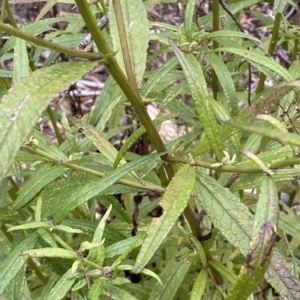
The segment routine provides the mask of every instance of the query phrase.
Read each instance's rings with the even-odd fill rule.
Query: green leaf
[[[230,110],[230,115],[236,115],[238,112],[238,100],[237,95],[231,75],[228,69],[224,63],[221,58],[214,53],[212,52],[211,52],[206,55],[207,59],[212,66],[213,70],[217,73],[218,79],[223,89],[225,96],[227,100],[228,106]]]
[[[54,228],[54,226],[52,227],[53,229],[62,231],[70,233],[74,233],[83,234],[83,231],[79,229],[75,229],[68,226],[60,225],[56,225]]]
[[[146,65],[148,43],[149,41],[149,32],[147,14],[144,4],[138,0],[129,0],[125,1],[120,1],[126,34],[129,51],[131,57],[132,65],[138,87],[141,85]],[[110,2],[109,13],[109,22],[114,50],[116,53],[116,60],[124,71],[125,69],[120,40],[126,37],[120,37],[112,2]]]
[[[110,297],[113,299],[132,300],[137,300],[139,299],[135,297],[126,291],[118,287],[113,285],[111,280],[107,278],[101,278],[101,279],[103,282],[104,289],[103,290],[103,294],[108,297]],[[105,299],[103,296],[102,299]]]
[[[28,54],[26,47],[26,41],[22,39],[18,38],[15,39],[14,55],[14,59],[13,80],[13,85],[17,82],[22,78],[28,76],[30,73]]]
[[[227,189],[221,186],[218,182],[204,174],[197,171],[195,190],[196,201],[198,200],[214,224],[226,238],[246,256],[248,252],[252,233],[253,221],[253,217],[245,205],[241,204],[238,198]],[[300,283],[296,279],[282,256],[276,251],[274,251],[266,276],[266,278],[271,285],[284,297],[293,297],[289,299],[296,299],[295,295],[300,292]]]
[[[185,10],[184,27],[186,36],[188,41],[191,42],[192,40],[192,35],[194,27],[194,19],[195,1],[193,0],[188,0],[187,5]]]
[[[211,106],[210,101],[215,101],[208,96],[208,95],[206,82],[202,71],[196,58],[191,54],[186,54],[186,58],[183,54],[170,39],[170,44],[184,71],[188,84],[189,88],[197,110],[199,119],[203,127],[211,148],[217,156],[217,160],[220,162],[223,156],[222,147],[222,141],[220,133],[220,127],[216,121],[215,114]]]
[[[276,0],[274,1],[273,12],[274,17],[277,14],[282,14],[286,5],[288,1],[286,0]]]
[[[100,299],[99,296],[101,295],[103,288],[103,280],[99,279],[97,279],[92,285],[90,290],[89,291],[88,295],[88,299],[92,300],[96,300]]]
[[[112,205],[110,205],[105,214],[101,219],[95,231],[92,242],[94,244],[101,243],[102,241],[103,236],[106,223],[107,220],[110,214],[112,209]],[[102,266],[105,256],[104,248],[101,244],[100,247],[93,249],[90,250],[87,259],[92,261],[101,266]]]
[[[270,262],[272,251],[276,241],[277,221],[279,208],[277,192],[275,183],[271,176],[266,176],[261,185],[261,191],[257,205],[251,243],[250,244],[250,248],[247,254],[245,262],[240,271],[239,278],[235,285],[233,286],[227,299],[233,300],[234,299],[238,300],[247,299],[253,292],[262,280]]]
[[[300,137],[298,134],[294,133],[284,133],[277,130],[265,128],[263,126],[257,127],[259,126],[250,126],[252,125],[247,126],[231,123],[232,126],[241,128],[241,129],[256,133],[268,138],[273,139],[277,141],[282,144],[287,145],[296,146],[300,146]]]
[[[217,30],[219,31],[215,31],[208,33],[204,34],[202,39],[204,40],[209,39],[218,40],[218,38],[230,38],[228,39],[231,40],[236,41],[236,39],[230,39],[231,38],[235,38],[239,37],[240,38],[252,40],[256,42],[256,43],[260,43],[260,40],[249,34],[237,31],[225,30]],[[237,46],[237,43],[234,44]]]
[[[124,253],[125,252],[127,252],[127,249],[133,249],[141,245],[145,237],[143,234],[141,235],[140,235],[128,238],[115,243],[105,248],[105,257],[107,258],[111,258]]]
[[[36,238],[38,237],[36,233],[34,233],[22,241],[19,245],[15,246],[11,253],[7,256],[5,260],[1,262],[0,267],[0,294],[2,294],[7,286],[10,282],[22,268],[26,261],[26,258],[19,255],[21,251],[22,251],[33,248],[36,244],[38,239]]]
[[[181,283],[184,279],[186,275],[191,263],[189,263],[182,261],[178,262],[174,260],[170,260],[164,269],[160,276],[162,282],[162,286],[158,283],[155,284],[150,295],[149,300],[158,300],[173,299],[173,298]]]
[[[92,126],[96,126],[96,125],[99,121],[101,118],[102,114],[104,114],[107,109],[106,110],[107,105],[108,107],[112,101],[120,96],[122,92],[111,75],[107,78],[107,79],[103,88],[101,92],[101,94],[97,102],[95,107],[91,112],[91,116],[89,122]]]
[[[19,192],[17,199],[14,201],[13,205],[14,211],[24,207],[26,205],[46,186],[52,181],[62,174],[68,170],[68,168],[61,166],[52,166],[52,164],[45,164],[39,168],[30,179],[26,181],[24,185]]]
[[[268,111],[273,107],[287,94],[292,91],[294,87],[300,87],[300,81],[292,81],[294,82],[281,83],[270,88],[265,91],[265,93],[256,104],[253,105],[249,108],[244,109],[237,115],[232,118],[221,126],[221,133],[222,141],[224,141],[242,129],[239,127],[232,127],[231,123],[232,124],[247,124],[254,119],[256,115]],[[200,154],[204,153],[210,149],[210,144],[208,138],[205,137],[203,141],[200,141],[200,143],[196,143],[192,153],[193,156],[197,156]]]
[[[1,79],[3,77],[12,77],[13,76],[13,72],[10,70],[6,70],[0,69],[0,75]]]
[[[61,160],[68,160],[68,158],[64,152],[56,145],[44,136],[43,133],[35,129],[33,131],[32,139],[36,142],[37,140],[37,144],[38,148],[42,150],[55,157],[58,161]]]
[[[112,100],[106,108],[101,117],[96,127],[97,131],[102,131],[104,130],[107,123],[108,121],[109,123],[109,128],[115,128],[119,126],[119,123],[121,118],[124,111],[124,95],[121,95]]]
[[[299,241],[300,241],[300,226],[299,219],[293,214],[294,215],[288,214],[286,214],[282,212],[279,212],[279,227],[288,234],[290,235]]]
[[[116,168],[127,152],[134,143],[136,141],[146,132],[146,130],[144,126],[141,126],[130,135],[124,143],[118,153],[116,157],[114,162],[113,167]],[[178,114],[172,114],[170,115],[169,115],[157,118],[158,119],[153,120],[154,125],[158,125],[167,120],[169,120],[178,116]]]
[[[35,214],[34,212],[35,221],[37,222],[41,222],[41,212],[42,200],[42,196],[39,196],[36,203]]]
[[[77,278],[71,278],[72,272],[72,271],[70,268],[60,279],[50,291],[49,295],[47,295],[47,300],[58,300],[64,298],[64,297],[71,288],[74,283],[76,279]]]
[[[155,71],[155,72],[143,86],[142,85],[141,91],[141,95],[144,97],[146,97],[162,79],[163,78],[178,64],[178,59],[174,57],[169,60],[156,70]]]
[[[119,179],[123,177],[135,169],[151,161],[159,158],[164,153],[155,153],[138,159],[121,166],[114,170],[109,173],[101,179],[96,180],[88,183],[83,186],[75,187],[73,189],[69,189],[64,193],[59,195],[51,201],[46,204],[43,211],[43,216],[54,215],[54,223],[60,223],[67,215],[67,214],[81,204],[92,198],[96,196],[109,187]]]
[[[28,222],[28,223],[20,225],[14,226],[8,229],[7,231],[9,232],[19,230],[33,229],[38,228],[50,228],[50,224],[46,222]]]
[[[38,232],[39,236],[50,246],[55,248],[55,247],[57,248],[58,246],[54,240],[51,234],[46,229],[40,228],[39,227]]]
[[[25,280],[26,264],[24,264],[17,274],[15,276],[10,282],[7,288],[6,289],[6,295],[5,299],[8,300],[22,299],[22,295],[23,293]]]
[[[187,204],[194,187],[195,179],[195,169],[187,164],[182,167],[175,175],[172,179],[160,203],[163,209],[163,213],[161,217],[157,218],[153,218],[149,229],[148,230],[148,235],[142,245],[135,264],[133,272],[139,273],[142,269],[149,261],[155,252],[162,243],[174,225],[176,221],[185,208]]]
[[[300,284],[299,279],[295,277],[289,265],[282,255],[275,249],[272,256],[270,265],[265,276],[268,281],[276,291],[280,294],[283,299],[298,299],[300,294]]]
[[[190,300],[196,300],[201,299],[204,293],[207,281],[207,273],[205,269],[201,269],[201,270],[198,275],[193,286],[192,292],[191,293]]]
[[[108,158],[109,161],[113,163],[118,153],[118,152],[114,146],[97,130],[94,127],[80,119],[75,118],[70,116],[69,119],[74,123],[77,128],[82,128],[85,135],[97,148],[104,156]],[[125,159],[121,159],[120,164],[123,165],[127,163]]]
[[[293,151],[291,147],[289,146],[284,146],[280,145],[276,148],[273,148],[257,154],[257,157],[265,163],[263,164],[269,164],[284,160],[287,158],[292,158],[293,156]],[[251,159],[245,158],[240,162],[236,163],[235,166],[244,167],[248,167],[246,168],[252,167],[256,167],[256,165]],[[257,148],[253,148],[253,150],[249,149],[247,149],[248,151],[255,152]],[[244,144],[244,149],[246,149],[245,146]],[[259,148],[260,144],[258,144]]]
[[[81,77],[98,63],[94,62],[80,61],[82,62],[72,62],[56,64],[47,68],[41,69],[34,72],[29,76],[24,78],[16,83],[12,89],[3,97],[0,106],[0,181],[4,178],[20,147],[30,132],[32,127],[35,123],[42,112],[54,96],[59,92],[65,89],[74,81]]]
[[[196,182],[194,191],[195,193],[196,199],[206,212],[216,228],[218,228],[223,235],[236,247],[240,249],[245,256],[248,250],[252,232],[253,216],[247,207],[241,203],[239,199],[227,189],[223,187],[220,183],[197,170]]]
[[[61,248],[60,248],[44,247],[46,248],[34,249],[23,251],[21,252],[23,256],[29,255],[28,256],[36,258],[47,257],[52,257],[50,258],[56,257],[75,260],[78,258],[76,252],[74,251],[68,250]]]
[[[103,235],[106,222],[109,216],[112,209],[112,205],[109,206],[109,207],[102,218],[97,227],[94,234],[93,238],[92,243],[100,243],[102,240]]]
[[[223,278],[227,280],[231,283],[233,284],[236,283],[237,279],[237,275],[235,274],[233,270],[231,270],[225,266],[220,262],[219,261],[215,261],[209,260],[209,265],[210,265],[221,274]]]
[[[215,51],[222,52],[226,52],[230,53],[235,54],[244,58],[248,61],[253,64],[258,64],[256,65],[264,67],[268,69],[269,69],[283,78],[284,80],[289,81],[293,80],[293,79],[287,70],[279,64],[270,58],[252,51],[246,49],[242,49],[227,47],[223,47],[221,48],[215,49]]]
[[[122,222],[122,221],[126,222],[130,224],[132,222],[130,217],[122,205],[115,196],[111,195],[106,195],[108,196],[102,196],[97,198],[98,201],[107,208],[112,204],[112,213],[118,220]]]
[[[145,234],[142,234],[138,236],[139,238],[135,240],[135,242],[125,248],[123,248],[123,251],[121,255],[113,262],[112,266],[113,268],[119,265],[129,254],[132,250],[141,245],[143,241],[144,241],[146,236]],[[124,242],[129,240],[130,239],[126,239]],[[122,244],[122,241],[121,242]],[[124,246],[124,243],[123,244]]]

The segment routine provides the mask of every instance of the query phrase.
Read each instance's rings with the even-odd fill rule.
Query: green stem
[[[219,0],[214,0],[212,1],[213,17],[213,31],[215,32],[219,31],[219,22],[220,18],[219,7]],[[216,73],[213,69],[212,74],[212,85],[213,96],[217,101],[218,86],[219,88],[218,78]],[[213,42],[213,49],[215,49],[219,48],[219,44],[215,39]]]
[[[34,148],[27,145],[23,145],[22,148],[42,156],[48,159],[53,162],[71,169],[84,172],[101,178],[105,176],[107,174],[100,172],[96,171],[88,168],[77,165],[70,162],[63,161],[59,161],[54,157],[46,152],[37,148]],[[164,193],[165,189],[159,186],[153,185],[146,185],[142,183],[134,182],[126,180],[120,179],[115,182],[117,183],[136,188],[150,191],[154,191],[158,193]]]
[[[11,23],[14,28],[18,28],[16,21],[10,7],[8,0],[5,0],[5,9],[7,13],[9,19]]]
[[[108,55],[104,61],[105,65],[128,99],[131,103],[139,117],[142,123],[146,129],[152,144],[157,151],[158,152],[162,152],[166,151],[164,143],[159,135],[157,130],[148,114],[142,101],[139,95],[130,84],[128,80],[113,56],[109,56],[112,52],[107,44],[101,31],[99,28],[95,19],[89,8],[89,6],[86,0],[75,0],[75,1],[83,19],[84,19],[85,23],[93,37],[95,43],[98,49],[103,55]]]
[[[124,64],[128,80],[130,84],[133,88],[135,90],[135,94],[138,94],[138,89],[136,80],[135,75],[133,71],[132,64],[131,56],[130,56],[127,38],[124,22],[120,0],[112,0],[112,2],[114,9],[119,35],[119,39],[120,41]]]
[[[50,105],[47,108],[47,112],[51,121],[55,134],[59,144],[62,144],[63,140],[62,138],[58,127],[57,124],[54,114]]]
[[[198,160],[194,160],[193,165],[221,172],[240,173],[248,174],[255,173],[264,173],[264,172],[261,168],[255,167],[230,166],[229,165],[227,166],[217,167],[212,166],[212,163]],[[286,159],[282,161],[278,161],[273,163],[270,163],[268,167],[269,169],[274,170],[279,168],[288,167],[294,165],[299,165],[300,163],[300,158],[289,158],[291,159]],[[171,163],[191,163],[191,162],[190,158],[185,158],[179,157],[169,156],[164,160]]]
[[[56,233],[52,233],[52,236],[54,239],[56,241],[64,248],[68,250],[74,251],[71,247],[62,240]]]
[[[291,62],[295,61],[297,58],[299,43],[299,38],[295,39],[294,43],[293,50],[291,58]],[[300,27],[300,18],[298,18],[298,27]]]
[[[147,112],[139,94],[136,92],[135,88],[131,85],[118,64],[117,63],[114,57],[108,56],[111,52],[106,42],[102,33],[99,28],[95,19],[89,8],[89,6],[86,0],[75,0],[82,17],[91,33],[99,51],[104,55],[107,55],[107,59],[103,62],[128,99],[135,110],[146,130],[152,145],[159,152],[164,152],[166,149],[164,144],[157,130]],[[194,226],[193,224],[197,223],[195,216],[191,208],[187,207],[184,212],[185,217],[190,224],[192,230],[195,235],[198,235],[199,231],[199,226]],[[175,171],[172,165],[166,165],[165,167],[170,180],[175,175]],[[165,154],[162,158],[166,157]]]
[[[53,42],[42,39],[18,29],[12,27],[12,26],[5,24],[2,22],[0,22],[0,30],[7,32],[7,33],[25,40],[39,46],[45,47],[54,51],[62,53],[68,55],[85,59],[94,60],[99,60],[103,57],[100,54],[96,53],[87,52],[73,49],[54,43]]]
[[[81,258],[82,261],[87,264],[95,268],[96,269],[102,270],[103,268],[102,266],[98,265],[95,263],[86,259],[87,258]]]
[[[271,57],[273,54],[277,43],[281,19],[282,13],[278,13],[275,18],[272,32],[272,36],[270,42],[268,50],[268,53]],[[265,78],[266,80],[266,75],[263,73],[261,73],[256,91],[256,93],[260,93],[264,88]]]
[[[86,0],[75,0],[76,3],[81,15],[85,22],[91,34],[98,49],[102,54],[107,56],[104,63],[108,70],[124,93],[135,110],[146,130],[152,145],[159,152],[164,152],[166,148],[163,141],[160,136],[145,107],[139,95],[134,88],[129,82],[125,75],[116,61],[114,57],[109,55],[112,53],[104,38],[103,34],[99,28],[95,19],[89,8],[89,6]],[[197,223],[197,220],[191,207],[187,206],[184,211],[184,215],[187,220],[194,235],[199,236],[200,229]],[[168,164],[165,167],[169,180],[175,175],[175,171],[172,165]],[[163,159],[168,155],[163,155],[162,158]]]

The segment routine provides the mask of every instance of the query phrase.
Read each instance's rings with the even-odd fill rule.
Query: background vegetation
[[[157,1],[126,0],[96,1],[79,0],[47,1],[35,22],[25,24],[15,18],[8,0],[2,2],[0,29],[2,36],[0,83],[0,204],[1,208],[0,257],[0,294],[3,299],[242,299],[300,299],[299,264],[300,223],[296,207],[299,196],[300,139],[297,125],[299,114],[299,24],[290,24],[284,13],[286,8],[297,9],[292,1],[274,0],[271,16],[253,10],[259,0],[198,2],[194,0],[179,1],[184,19],[182,24],[155,21],[146,13],[156,8]],[[104,65],[110,74],[92,110],[79,118],[77,113],[53,110],[52,99],[66,103],[64,90],[100,64]],[[261,40],[244,31],[238,22],[245,13],[254,14],[272,33]],[[48,18],[46,13],[58,2],[76,4],[77,13]],[[85,24],[93,39],[91,51],[83,51],[82,41],[86,34],[81,32]],[[282,65],[271,57],[279,46],[284,51],[288,62]],[[169,139],[161,128],[167,122],[177,133]],[[109,23],[101,32],[96,21],[108,13]],[[153,121],[146,110],[151,106],[157,108],[158,114]],[[55,134],[54,139],[43,127],[50,122]],[[203,5],[208,5],[208,13],[202,14]],[[64,24],[62,29],[52,24]]]

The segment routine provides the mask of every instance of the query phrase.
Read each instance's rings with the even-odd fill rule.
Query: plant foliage
[[[98,1],[76,0],[47,2],[34,23],[18,25],[7,1],[2,4],[11,25],[6,24],[1,13],[0,30],[2,34],[1,61],[4,67],[11,61],[14,68],[0,70],[0,223],[0,291],[1,299],[163,299],[271,299],[277,295],[284,299],[300,299],[299,267],[300,219],[295,211],[299,195],[300,138],[297,125],[299,116],[299,29],[289,24],[283,13],[290,1],[273,1],[274,20],[258,14],[262,23],[273,31],[271,36],[262,41],[240,30],[236,23],[241,13],[249,11],[258,0],[234,1],[211,1],[213,11],[199,18],[198,0],[180,1],[183,14],[183,24],[174,25],[149,19],[147,10],[156,9],[157,1],[126,0]],[[63,98],[64,90],[101,63],[110,74],[91,112],[79,118],[52,108],[53,99]],[[47,19],[47,12],[58,2],[75,4],[78,13]],[[272,58],[276,44],[283,47],[291,62],[287,68]],[[162,126],[167,123],[175,127],[179,133],[169,139]],[[149,116],[146,105],[157,107],[159,114],[153,121]],[[51,24],[61,22],[67,24],[65,30],[54,30]],[[86,42],[92,40],[93,52],[82,51]],[[51,124],[55,138],[42,128],[47,122]],[[41,65],[41,56],[46,50],[49,55]],[[251,87],[251,75],[257,82],[257,88]],[[89,34],[80,33],[86,24]],[[104,16],[102,22],[99,28],[96,20]]]

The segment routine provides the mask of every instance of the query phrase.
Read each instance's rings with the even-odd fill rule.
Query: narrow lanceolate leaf
[[[244,58],[249,61],[249,62],[266,68],[281,76],[284,80],[289,81],[294,79],[292,77],[286,69],[276,62],[270,58],[265,56],[263,56],[252,51],[246,49],[242,49],[227,47],[222,47],[224,48],[219,48],[214,51],[222,52],[226,52],[230,53],[235,54]]]
[[[141,91],[141,95],[145,97],[149,94],[152,90],[171,70],[175,68],[175,67],[178,63],[178,59],[175,57],[173,57],[173,58],[169,60],[156,70],[155,71],[155,72],[143,86],[142,85]]]
[[[67,190],[63,193],[59,195],[54,199],[46,204],[42,214],[44,216],[54,215],[54,223],[60,223],[64,219],[67,214],[80,205],[91,198],[96,196],[103,191],[108,188],[119,179],[128,174],[135,169],[153,160],[158,159],[164,153],[155,153],[138,159],[128,163],[112,171],[105,176],[101,179],[87,183],[86,185],[72,188]]]
[[[196,279],[194,283],[190,298],[190,300],[196,300],[201,299],[201,298],[203,295],[205,290],[207,279],[207,273],[205,269],[201,269],[201,270]]]
[[[142,1],[136,0],[128,0],[126,1],[120,1],[121,5],[129,51],[131,58],[133,70],[136,77],[136,81],[139,87],[141,85],[146,65],[147,51],[149,39],[149,30],[148,25],[147,12],[144,5]],[[126,37],[120,37],[118,29],[115,15],[112,3],[110,0],[109,18],[109,22],[114,50],[116,54],[115,58],[122,68],[124,70],[125,70],[123,57],[121,48],[120,39]]]
[[[195,4],[195,0],[189,0],[186,7],[185,12],[184,27],[186,36],[188,41],[190,42],[192,41],[192,37],[194,22],[194,16]]]
[[[285,214],[284,212],[280,212],[279,215],[279,228],[286,232],[286,233],[290,235],[299,241],[300,241],[300,224],[298,218],[298,216],[289,214]]]
[[[281,83],[270,88],[266,92],[258,102],[249,108],[244,109],[237,115],[232,118],[221,126],[221,133],[222,141],[224,141],[242,129],[239,127],[232,127],[231,123],[232,124],[247,124],[254,119],[257,114],[260,114],[270,110],[276,105],[278,105],[279,101],[286,95],[293,90],[294,87],[300,87],[300,81],[294,81],[286,83]],[[192,154],[194,156],[204,153],[210,149],[210,145],[209,141],[207,137],[202,141],[198,144],[196,144]]]
[[[223,278],[227,280],[231,283],[233,284],[236,283],[237,279],[237,276],[234,271],[228,268],[220,262],[219,261],[215,261],[211,260],[213,261],[209,261],[209,265],[210,265],[221,274]]]
[[[11,253],[7,256],[5,260],[1,262],[0,267],[0,294],[2,294],[7,286],[13,278],[15,278],[16,274],[20,271],[22,267],[25,263],[26,262],[26,258],[19,255],[21,251],[22,251],[33,248],[37,242],[37,237],[38,237],[36,233],[34,233],[21,242],[19,245],[15,247]]]
[[[4,178],[18,150],[27,137],[36,121],[53,97],[59,92],[65,89],[74,81],[80,78],[97,64],[97,62],[89,62],[83,61],[81,62],[61,63],[34,72],[29,76],[24,78],[16,83],[13,88],[2,99],[0,106],[0,181]]]
[[[108,158],[109,161],[114,162],[118,152],[114,146],[97,130],[92,126],[90,124],[86,123],[80,119],[75,118],[70,116],[69,119],[74,123],[76,127],[83,129],[83,132],[87,138],[91,141],[104,156]],[[120,164],[122,165],[126,164],[126,160],[124,159],[125,158],[121,159]]]
[[[261,191],[257,205],[251,243],[250,244],[250,248],[246,256],[246,260],[240,271],[238,280],[231,290],[228,299],[232,300],[234,299],[238,300],[247,299],[253,292],[262,280],[269,265],[273,249],[276,241],[276,237],[278,214],[279,209],[277,192],[274,180],[270,176],[266,176],[261,186]]]
[[[230,73],[228,69],[224,63],[219,56],[212,52],[211,52],[206,55],[206,56],[213,69],[216,73],[218,77],[218,79],[223,89],[228,105],[230,111],[230,115],[236,115],[238,112],[238,100],[233,81]]]
[[[191,263],[187,263],[182,261],[178,262],[175,260],[170,260],[169,262],[160,276],[163,285],[156,283],[148,300],[158,300],[173,299],[173,297],[180,286],[181,283],[185,277]]]
[[[253,216],[247,207],[241,203],[239,199],[227,189],[223,187],[220,183],[197,170],[197,179],[194,190],[196,199],[207,213],[214,225],[228,240],[231,243],[236,247],[238,247],[243,254],[246,255],[248,250],[252,232],[253,222]]]
[[[186,54],[186,58],[184,55],[177,47],[174,42],[170,40],[170,44],[173,50],[181,65],[186,77],[188,84],[198,115],[200,121],[203,127],[211,148],[220,162],[223,156],[222,147],[222,141],[220,133],[220,127],[216,121],[215,114],[211,106],[210,101],[214,101],[208,95],[207,89],[203,73],[196,58],[191,54]]]
[[[72,271],[70,268],[60,279],[50,291],[49,295],[47,295],[47,300],[56,300],[63,299],[64,297],[71,288],[74,283],[76,279],[74,276],[72,279]]]
[[[22,39],[18,38],[15,39],[14,56],[14,61],[13,78],[13,82],[14,84],[19,81],[22,77],[28,76],[30,73],[29,65],[28,54],[26,47],[26,41]]]
[[[10,231],[23,230],[29,229],[44,228],[50,228],[50,224],[46,222],[28,222],[28,223],[20,225],[14,226],[8,229],[9,233]]]
[[[13,203],[13,209],[17,210],[23,207],[29,203],[40,191],[52,181],[59,176],[68,169],[62,166],[52,166],[52,164],[46,164],[39,168],[36,172],[33,177],[30,178],[24,185],[19,192],[17,199]]]
[[[268,269],[265,277],[275,290],[281,295],[282,299],[295,299],[295,300],[299,299],[300,291],[300,284],[299,280],[295,275],[291,269],[289,264],[279,252],[276,248],[272,256],[270,265]]]
[[[136,263],[134,267],[133,272],[139,273],[149,261],[155,252],[162,243],[174,225],[177,219],[186,207],[195,183],[195,172],[194,168],[188,165],[185,165],[179,170],[171,181],[160,203],[163,209],[163,215],[158,218],[153,218],[150,227],[148,231],[148,235],[142,244],[141,249],[136,260]]]
[[[121,255],[115,260],[111,266],[114,268],[115,267],[119,265],[129,254],[132,250],[141,245],[146,236],[145,234],[141,234],[137,237],[140,238],[136,240],[135,243],[132,244],[128,247],[127,248],[123,247],[123,251]],[[122,243],[122,242],[123,241],[119,242]],[[126,241],[128,240],[127,238]],[[145,270],[144,268],[143,270]]]
[[[144,239],[145,238],[143,234],[140,235],[132,237],[126,239],[115,243],[105,248],[105,257],[107,258],[111,258],[133,249],[141,245]]]
[[[54,257],[58,257],[66,259],[71,259],[75,260],[79,258],[78,257],[75,251],[68,250],[61,248],[57,248],[47,247],[45,248],[35,249],[24,251],[21,252],[21,255],[26,256],[35,257],[33,258],[49,257],[53,258]]]
[[[102,266],[105,256],[105,252],[103,244],[102,246],[101,244],[106,222],[110,214],[112,209],[112,205],[110,205],[105,214],[102,218],[98,225],[93,237],[92,243],[96,244],[96,243],[100,244],[100,246],[90,250],[87,259],[92,261],[97,264]]]
[[[6,289],[6,294],[5,299],[8,300],[22,299],[23,289],[24,291],[25,275],[26,267],[25,263],[22,267],[10,283]]]
[[[103,280],[100,279],[102,278],[100,278],[95,281],[94,282],[91,287],[88,294],[89,299],[94,300],[98,300],[101,294],[101,292],[103,289]]]
[[[132,300],[139,300],[128,292],[116,286],[114,286],[111,280],[107,278],[103,278],[102,276],[101,280],[103,281],[103,287],[102,294],[106,295],[97,299],[109,299],[109,298],[113,299]]]
[[[238,125],[240,124],[231,123],[232,126],[241,128],[248,131],[253,132],[268,138],[273,139],[277,141],[282,144],[287,145],[296,146],[300,146],[300,137],[298,134],[294,133],[286,133],[280,132],[277,130],[262,127],[254,126],[248,125],[250,126]]]

